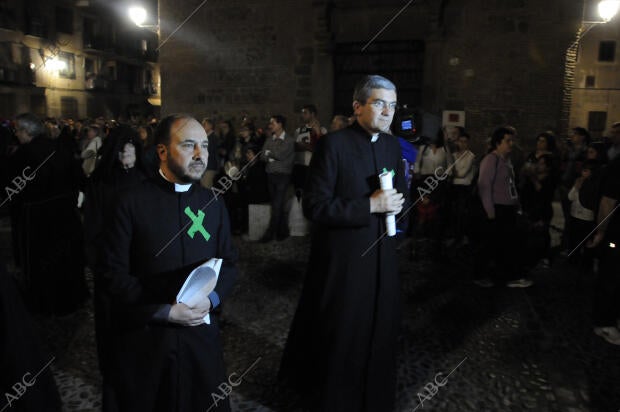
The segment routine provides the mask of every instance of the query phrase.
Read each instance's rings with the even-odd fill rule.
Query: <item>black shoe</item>
[[[283,235],[280,235],[276,236],[276,240],[278,241],[282,241],[288,238],[290,236],[287,234]]]

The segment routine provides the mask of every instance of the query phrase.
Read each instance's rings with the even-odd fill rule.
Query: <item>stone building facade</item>
[[[620,27],[614,19],[610,22],[603,24],[596,23],[591,26],[585,25],[584,35],[579,39],[578,52],[576,58],[573,83],[569,126],[574,127],[578,126],[587,128],[595,139],[605,135],[613,123],[620,121]],[[596,16],[587,16],[588,21],[596,21]]]
[[[406,2],[391,0],[272,0],[209,0],[161,49],[163,114],[178,111],[238,120],[244,113],[254,117],[261,126],[271,113],[283,113],[296,126],[300,105],[309,102],[317,104],[323,124],[336,112],[348,115],[352,85],[364,73],[380,73],[393,79],[399,88],[399,101],[440,116],[443,110],[465,111],[465,126],[471,131],[478,148],[495,126],[508,123],[517,127],[526,146],[533,144],[534,134],[541,130],[560,128],[566,51],[575,38],[582,18],[582,2],[572,0],[416,0],[403,9]],[[160,0],[161,41],[200,4],[200,0],[176,1]]]
[[[159,111],[148,103],[149,98],[159,99],[159,67],[157,63],[157,35],[149,30],[139,28],[130,22],[119,1],[87,0],[76,1],[60,0],[0,0],[0,118],[9,118],[21,112],[32,112],[42,117],[82,118],[103,116],[116,118],[134,114],[143,115]]]

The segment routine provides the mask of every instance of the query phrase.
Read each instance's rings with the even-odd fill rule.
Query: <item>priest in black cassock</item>
[[[300,301],[290,331],[281,366],[280,379],[300,392],[306,409],[311,411],[388,412],[393,410],[396,386],[396,354],[400,315],[400,285],[397,266],[396,239],[386,236],[385,213],[400,213],[406,191],[399,143],[396,137],[387,134],[396,108],[396,89],[393,83],[380,76],[367,76],[357,86],[352,100],[356,121],[349,127],[327,135],[319,140],[311,161],[303,202],[304,213],[314,224],[309,266]],[[378,175],[384,171],[394,171],[394,190],[380,190]]]
[[[222,198],[215,198],[212,192],[199,184],[208,162],[208,138],[200,123],[187,115],[172,115],[162,120],[154,136],[161,165],[158,175],[121,194],[116,204],[106,240],[104,285],[111,305],[113,330],[109,331],[110,363],[106,368],[112,389],[104,400],[104,411],[206,411],[230,411],[229,402],[217,387],[228,380],[223,361],[217,315],[214,311],[231,291],[237,272],[235,266],[237,252],[232,243],[228,215]],[[222,258],[223,262],[215,290],[193,308],[176,302],[175,298],[189,273],[197,266],[213,257]],[[210,312],[210,325],[204,322],[203,317]]]

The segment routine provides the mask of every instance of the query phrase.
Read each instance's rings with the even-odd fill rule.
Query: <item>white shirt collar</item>
[[[284,140],[285,138],[285,131],[281,131],[283,132],[278,136],[277,137],[274,133],[273,137],[274,141],[276,139]]]
[[[191,183],[187,184],[182,184],[174,183],[175,187],[175,192],[186,192],[190,189],[192,184]],[[159,170],[159,174],[167,181],[173,183],[173,182],[168,179],[160,168]]]

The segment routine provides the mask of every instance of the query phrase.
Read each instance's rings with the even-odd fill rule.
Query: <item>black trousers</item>
[[[295,190],[303,190],[305,186],[306,181],[309,167],[304,165],[295,164],[293,170],[292,179],[293,177],[293,182]]]
[[[474,279],[478,279],[489,278],[495,281],[508,281],[518,279],[524,277],[522,273],[522,268],[520,264],[520,258],[517,254],[520,248],[515,247],[520,244],[519,234],[516,227],[517,215],[517,206],[512,206],[495,204],[495,220],[490,220],[485,217],[480,227],[481,233],[481,241],[476,252],[474,268]],[[490,267],[491,260],[495,262],[495,270],[491,272]]]
[[[269,227],[267,233],[268,235],[287,236],[289,234],[286,209],[286,192],[291,180],[291,176],[287,174],[283,174],[267,173],[268,186],[271,202],[271,218]]]
[[[569,253],[572,253],[569,259],[571,263],[578,264],[580,269],[591,270],[594,256],[594,249],[585,248],[586,243],[585,240],[592,232],[595,227],[595,221],[586,221],[570,216],[567,244]]]
[[[595,290],[593,314],[593,320],[594,326],[605,327],[617,325],[617,321],[620,317],[620,273],[618,269],[620,266],[620,257],[619,242],[615,242],[615,247],[610,247],[610,240],[604,240],[601,246],[601,252],[599,270],[599,274],[596,283]]]
[[[470,215],[469,207],[470,205],[471,185],[457,185],[453,184],[450,197],[451,221],[453,233],[456,240],[461,240],[467,234],[468,224],[468,219]]]

